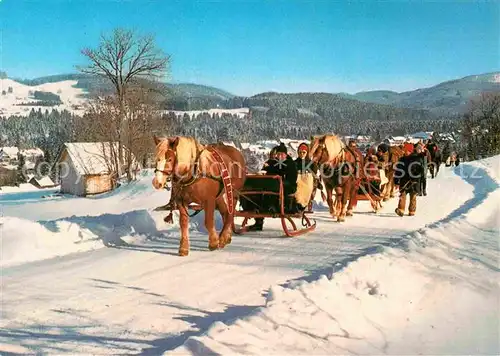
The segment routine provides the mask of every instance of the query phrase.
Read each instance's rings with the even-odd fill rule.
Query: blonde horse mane
[[[189,171],[192,166],[197,159],[199,153],[204,150],[204,146],[192,137],[176,136],[176,137],[165,139],[160,142],[157,147],[157,157],[162,157],[165,153],[170,147],[173,142],[177,161],[177,169],[179,173],[185,173],[185,171]]]
[[[319,142],[323,141],[326,149],[328,153],[328,163],[332,162],[337,163],[345,160],[345,145],[342,141],[337,135],[331,134],[327,134],[322,136],[316,137],[314,138],[310,152],[313,153],[316,151],[320,144]]]
[[[179,136],[179,140],[176,148],[177,164],[184,166],[191,167],[198,157],[198,153],[204,149],[204,146],[197,141],[197,140],[192,137],[187,137]]]

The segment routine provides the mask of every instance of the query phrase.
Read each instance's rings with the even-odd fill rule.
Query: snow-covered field
[[[2,92],[0,103],[0,115],[7,117],[13,115],[27,116],[32,109],[37,110],[41,109],[42,111],[56,109],[60,111],[67,110],[76,114],[83,114],[83,109],[86,99],[81,96],[86,93],[82,89],[73,87],[78,82],[75,80],[70,80],[51,83],[47,83],[35,86],[30,86],[19,83],[11,79],[0,79],[0,92]],[[36,105],[19,105],[36,102],[32,94],[36,91],[50,92],[60,97],[62,104],[52,107]]]
[[[31,86],[20,83],[7,78],[5,79],[0,79],[0,92],[1,96],[0,105],[0,115],[7,117],[14,115],[27,116],[33,108],[35,110],[50,111],[56,109],[60,111],[65,110],[81,116],[84,112],[87,100],[84,96],[87,92],[80,88],[75,88],[77,80],[69,80],[43,84],[35,86]],[[235,115],[240,118],[245,117],[249,112],[249,108],[241,108],[237,109],[215,109],[203,110],[181,111],[171,111],[180,116],[185,114],[198,116],[201,113],[205,112],[211,115],[219,115],[226,114]],[[33,98],[34,91],[50,92],[59,96],[62,103],[56,106],[22,105],[21,104],[35,103],[38,101]]]
[[[177,257],[179,227],[162,223],[163,214],[151,210],[168,199],[169,192],[155,192],[151,186],[151,175],[146,175],[137,182],[96,198],[26,199],[24,203],[1,205],[0,234],[2,245],[2,317],[0,331],[0,353],[99,354],[359,354],[499,354],[499,202],[499,156],[450,168],[444,167],[436,179],[428,181],[428,197],[418,197],[417,216],[400,218],[394,212],[396,198],[386,203],[379,214],[371,214],[368,202],[360,202],[355,215],[342,225],[332,221],[322,202],[317,202],[314,214],[318,223],[316,231],[297,238],[282,238],[279,220],[266,220],[263,232],[233,237],[233,243],[221,251],[209,252],[201,213],[191,220],[191,254],[186,258]]]

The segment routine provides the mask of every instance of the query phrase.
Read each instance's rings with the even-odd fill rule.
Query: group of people
[[[297,191],[297,179],[299,174],[311,173],[316,176],[318,168],[316,164],[309,159],[308,154],[309,147],[307,143],[303,142],[298,146],[297,153],[297,158],[294,160],[288,152],[288,150],[284,143],[272,148],[269,154],[269,158],[264,163],[259,173],[266,175],[278,175],[282,177],[285,201],[284,202],[286,211],[293,214],[306,208],[303,206],[299,206],[291,196]],[[263,208],[267,212],[275,213],[279,212],[279,197],[266,195],[258,197],[253,197],[251,202],[247,202],[242,205],[253,206],[249,208],[255,211]],[[255,218],[255,224],[248,227],[249,231],[261,231],[263,227],[264,218]],[[271,180],[265,183],[265,190],[278,190],[278,186],[273,189],[272,185],[277,183]],[[320,183],[316,180],[314,184],[321,189]],[[259,185],[256,181],[248,184]]]
[[[429,140],[425,143],[421,142],[414,144],[406,142],[400,147],[404,152],[402,157],[396,162],[393,179],[394,185],[399,187],[400,197],[395,213],[400,216],[404,216],[407,202],[409,196],[408,213],[409,217],[415,215],[417,206],[417,196],[427,196],[427,177],[428,167],[431,162],[430,150],[438,150],[437,145]],[[316,178],[319,167],[308,158],[309,145],[304,142],[298,146],[297,157],[294,161],[284,143],[274,147],[270,152],[268,160],[264,164],[260,173],[266,175],[277,175],[282,176],[285,200],[285,211],[290,212],[297,212],[306,207],[298,207],[291,197],[297,188],[297,178],[300,173],[311,173],[315,178],[315,187],[322,190],[321,182]],[[384,184],[389,183],[384,171],[384,156],[388,153],[389,145],[382,143],[375,149],[368,149],[364,158],[365,162],[364,177],[367,183],[371,185],[376,194],[380,194]],[[279,198],[275,196],[263,195],[254,202],[253,208],[247,208],[259,213],[259,209],[265,209],[266,213],[270,212],[279,213]],[[255,218],[255,224],[248,227],[249,231],[262,231],[264,218]],[[348,143],[349,148],[363,154],[357,147],[355,139]],[[269,189],[273,182],[267,182],[265,191]],[[278,189],[277,185],[274,190]]]
[[[431,152],[435,152],[439,149],[436,143],[429,140],[426,142],[419,142],[415,144],[408,141],[402,145],[403,155],[398,161],[394,169],[394,185],[399,187],[400,195],[398,205],[394,212],[400,216],[404,216],[408,196],[409,197],[408,212],[408,216],[414,216],[417,208],[417,196],[427,196],[427,177],[428,169],[431,164],[436,164],[432,161]]]

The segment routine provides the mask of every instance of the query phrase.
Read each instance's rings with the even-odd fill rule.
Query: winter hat
[[[283,153],[288,154],[287,149],[284,143],[282,141],[278,147],[277,145],[276,153]]]
[[[385,153],[388,151],[388,145],[384,143],[383,143],[379,145],[377,150],[382,152]]]
[[[407,155],[412,154],[414,150],[414,146],[411,144],[405,144],[404,146],[404,150]]]
[[[298,147],[297,151],[305,150],[307,152],[309,151],[309,147],[308,147],[307,143],[303,142],[304,143],[301,143]]]

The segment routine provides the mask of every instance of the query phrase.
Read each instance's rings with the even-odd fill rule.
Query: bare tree
[[[85,115],[79,120],[75,121],[75,131],[78,132],[77,139],[86,142],[102,142],[102,148],[101,157],[104,161],[109,171],[112,175],[117,177],[122,174],[123,160],[119,158],[119,144],[114,137],[116,137],[116,133],[119,129],[120,121],[119,104],[114,96],[108,96],[106,97],[100,97],[96,98],[89,103]]]
[[[79,139],[86,141],[108,142],[111,144],[106,146],[106,151],[103,151],[103,156],[109,169],[119,177],[125,172],[129,181],[135,178],[135,173],[140,165],[147,166],[149,154],[154,148],[151,133],[161,125],[159,106],[150,93],[150,89],[139,86],[131,86],[128,91],[123,103],[120,103],[115,95],[97,98],[90,102],[87,112],[82,119],[75,123]],[[116,139],[117,133],[125,122],[121,145],[125,148],[121,157],[120,155],[120,145]],[[122,122],[122,107],[125,118]]]
[[[154,151],[153,141],[150,134],[161,126],[161,114],[157,101],[155,101],[150,89],[139,86],[130,89],[126,99],[127,125],[127,134],[125,143],[129,149],[126,155],[126,160],[129,176],[134,171],[136,166],[140,163],[144,167],[149,166],[149,154]]]
[[[138,36],[133,31],[119,28],[114,30],[110,36],[101,35],[101,41],[98,47],[94,49],[90,48],[84,48],[81,52],[91,63],[87,66],[78,68],[81,72],[106,78],[112,83],[116,94],[120,101],[122,101],[130,84],[136,84],[142,79],[152,80],[161,79],[166,75],[167,67],[170,61],[170,57],[157,48],[153,36]]]
[[[99,46],[95,48],[84,48],[81,52],[90,62],[87,66],[77,67],[81,72],[105,78],[110,81],[114,89],[114,95],[118,104],[118,113],[116,120],[115,138],[119,145],[118,159],[122,162],[123,154],[121,147],[125,144],[129,135],[126,131],[132,126],[125,121],[131,116],[127,112],[127,96],[134,86],[145,86],[147,82],[151,84],[165,76],[170,58],[157,47],[153,36],[140,36],[130,30],[117,28],[109,36],[102,34]]]

